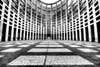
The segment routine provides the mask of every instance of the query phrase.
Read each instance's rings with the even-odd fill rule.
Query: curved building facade
[[[100,22],[100,1],[98,0],[57,0],[54,2],[48,3],[41,0],[0,0],[0,36],[0,41],[2,42],[11,41],[28,40],[45,40],[49,38],[49,39],[54,40],[66,40],[81,41],[96,42],[100,42],[100,28],[99,30]]]

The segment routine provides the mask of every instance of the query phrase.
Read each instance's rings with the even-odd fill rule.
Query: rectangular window
[[[100,11],[97,11],[96,14],[96,16],[100,14]]]
[[[95,9],[95,11],[99,10],[99,6],[98,5]]]
[[[99,16],[95,18],[97,19],[95,20],[100,20],[100,16]]]

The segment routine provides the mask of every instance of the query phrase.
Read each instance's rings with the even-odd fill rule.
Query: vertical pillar
[[[66,40],[68,40],[68,0],[66,0]]]
[[[86,0],[87,11],[88,19],[88,27],[89,33],[88,31],[89,35],[89,40],[91,43],[91,31],[90,24],[89,19],[90,21],[89,16],[89,9],[88,0]]]
[[[22,28],[23,22],[23,18],[21,18],[21,23],[20,34],[20,41],[22,37]]]
[[[18,8],[17,19],[17,24],[16,35],[16,40],[18,40],[18,29],[19,23],[19,19],[20,7],[20,0],[17,1],[19,1]],[[28,0],[26,0],[26,1],[27,1]]]
[[[72,32],[71,38],[72,37],[72,40],[74,40],[74,27],[73,27],[74,22],[73,22],[75,20],[73,19],[73,14],[74,12],[73,12],[73,2],[72,2],[72,6],[71,7],[72,8],[71,10],[72,12],[71,15],[72,15],[72,22],[71,21],[72,29],[71,32]],[[73,1],[73,0],[72,0]]]
[[[93,14],[94,18],[93,16],[94,22],[94,28],[95,38],[95,42],[98,42],[98,36],[97,25],[96,21],[95,17],[96,19],[95,10],[95,5],[94,7],[95,0],[93,0]]]
[[[83,13],[83,28],[84,37],[84,41],[86,41],[86,33],[85,24],[84,21],[85,23],[85,18],[84,17],[85,17]]]
[[[48,26],[47,23],[48,23],[46,19],[46,40],[47,38],[47,29],[48,31],[47,26]]]
[[[7,23],[6,34],[6,41],[8,41],[9,32],[9,28],[10,16],[11,6],[12,0],[9,0],[9,7],[8,14]]]
[[[31,11],[30,14],[31,12],[30,24],[30,41],[32,37],[32,1],[30,2],[31,4]]]
[[[79,23],[79,35],[80,33],[79,38],[81,42],[82,37],[81,39],[81,32],[82,34],[81,30],[80,19],[80,0],[78,0],[78,11]]]
[[[50,16],[51,20],[51,36],[53,40],[53,31],[52,33],[53,29],[52,24],[53,23],[52,18],[52,5],[51,8],[51,12]]]
[[[77,42],[78,38],[77,33],[78,35],[77,30],[77,21],[78,17],[75,21],[76,21],[75,23],[75,27],[76,39]]]
[[[36,27],[35,30],[36,28],[35,36],[35,40],[37,40],[37,0],[36,3],[36,7],[35,5],[36,11]]]
[[[1,17],[0,28],[0,43],[2,39],[2,33],[3,23],[4,13],[5,5],[3,4],[2,12]]]
[[[64,41],[65,39],[65,22],[64,24]]]
[[[44,36],[45,32],[44,34],[45,28],[43,26],[43,39],[44,41]]]
[[[26,32],[26,21],[27,9],[27,0],[26,0],[25,5],[25,10],[24,21],[24,39],[25,41],[25,37],[26,35],[25,36]]]
[[[62,37],[63,32],[62,27],[63,23],[62,16],[62,8],[63,10],[62,4],[62,0],[61,1],[61,41],[62,39],[63,35]]]
[[[14,25],[15,21],[14,23],[15,19],[15,14],[14,12],[13,17],[12,28],[12,30],[11,35],[12,33],[11,37],[11,41],[13,41],[13,39],[14,33],[13,35],[14,29]]]
[[[56,6],[56,41],[58,37],[58,34],[57,36],[58,33],[58,27],[57,16],[57,3]]]
[[[43,32],[42,29],[43,29],[42,24],[42,3],[41,6],[41,41],[43,36],[42,37],[42,33]]]

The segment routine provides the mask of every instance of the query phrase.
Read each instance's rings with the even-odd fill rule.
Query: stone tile
[[[34,47],[48,47],[48,45],[37,45]]]
[[[96,55],[97,58],[100,58],[100,55]]]
[[[73,52],[71,50],[64,48],[48,48],[48,52]]]
[[[47,56],[46,65],[94,65],[94,64],[84,58],[80,56]]]
[[[62,45],[49,45],[49,47],[65,47]]]
[[[3,45],[5,46],[1,46],[4,47],[12,47],[16,45]]]
[[[11,48],[7,49],[0,51],[1,52],[16,52],[22,49],[20,48]]]
[[[47,52],[47,48],[33,48],[28,51],[29,52]]]
[[[71,47],[77,47],[75,48],[80,47],[82,46],[74,45],[68,45]]]
[[[16,66],[21,65],[43,65],[44,64],[45,56],[20,56],[14,60],[7,65],[13,65],[15,66],[18,65]]]
[[[21,46],[17,46],[20,47],[29,47],[31,45],[19,45]]]
[[[79,51],[80,49],[80,51],[88,53],[91,52],[95,53],[99,51],[94,50],[94,49],[82,48],[78,48]]]
[[[0,55],[0,58],[4,57],[4,55]]]
[[[85,47],[89,47],[92,48],[97,46],[87,45],[82,45]]]

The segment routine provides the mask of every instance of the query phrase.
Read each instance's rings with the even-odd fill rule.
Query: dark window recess
[[[11,19],[10,17],[10,21],[14,21]]]
[[[88,13],[86,12],[84,15],[86,15]]]
[[[86,19],[87,17],[88,16],[83,17]]]
[[[10,17],[13,17],[11,14]]]
[[[8,11],[8,7],[6,6],[5,7]]]
[[[86,23],[85,26],[89,24],[87,23]]]
[[[96,4],[95,2],[94,6],[98,5],[98,1],[96,1]]]
[[[1,17],[0,15],[0,19],[1,21]]]
[[[7,18],[7,15],[4,14],[4,17]]]
[[[11,24],[13,23],[9,22],[10,25],[13,25]]]
[[[0,4],[0,9],[2,9],[2,6]]]
[[[11,14],[14,14],[12,13],[14,12],[10,11]]]
[[[95,9],[95,11],[99,10],[99,6],[98,5]]]
[[[14,16],[17,17],[17,15]]]
[[[5,9],[5,13],[8,14],[8,13]]]
[[[94,13],[92,12],[88,13],[91,15]]]
[[[2,21],[7,22],[7,20],[5,19]]]
[[[91,20],[90,23],[93,23],[95,21]]]
[[[99,16],[95,18],[97,19],[95,20],[100,20],[100,16]]]
[[[82,18],[84,16],[79,17]]]
[[[2,13],[2,11],[0,11],[0,16]]]
[[[93,19],[93,16],[91,16],[90,19]]]
[[[17,23],[16,20],[15,23]]]
[[[85,20],[86,23],[88,20]]]
[[[82,21],[83,21],[83,19],[79,20]]]
[[[100,14],[100,12],[98,11],[94,14],[96,14],[96,16]]]
[[[17,20],[17,18],[14,19]]]
[[[2,0],[0,0],[0,4],[3,4]]]
[[[93,0],[90,0],[89,2],[89,6],[90,8],[93,3]]]
[[[80,26],[83,27],[83,26],[84,25]]]
[[[0,41],[5,41],[6,39],[6,29],[7,25],[4,23],[3,22],[2,34],[2,40]]]
[[[92,10],[92,6],[89,10],[90,12]]]

